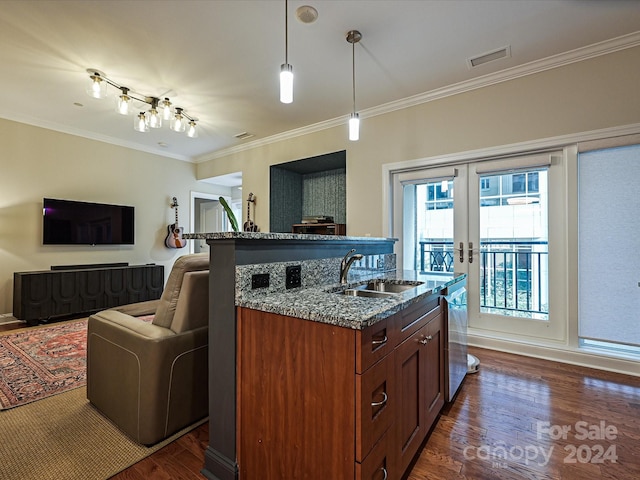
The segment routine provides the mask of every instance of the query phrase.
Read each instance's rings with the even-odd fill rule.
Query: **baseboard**
[[[477,335],[468,334],[468,345],[483,348],[564,363],[640,377],[640,361],[631,359],[617,358],[591,351],[574,349],[567,347],[547,346],[519,341],[502,339]],[[480,357],[480,368],[482,368],[482,361]]]
[[[0,314],[0,325],[12,324],[19,323],[26,323],[22,320],[20,320],[15,317],[10,313],[6,313],[8,314]]]

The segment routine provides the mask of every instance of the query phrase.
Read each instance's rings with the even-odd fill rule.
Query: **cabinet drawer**
[[[414,333],[440,313],[442,309],[441,304],[441,294],[433,294],[408,307],[395,316],[397,325],[396,326],[399,336],[399,342],[403,341]]]
[[[396,325],[397,323],[396,316],[400,315],[399,313],[395,315],[381,320],[375,324],[362,330],[357,331],[356,338],[356,373],[363,373],[370,367],[392,351],[398,343],[398,338]]]
[[[362,463],[356,463],[355,474],[356,480],[393,480],[397,478],[394,456],[393,455],[393,428],[390,428],[382,437]]]
[[[396,405],[394,377],[394,353],[392,352],[361,375],[356,375],[356,461],[361,461],[368,455],[372,448],[394,421]]]

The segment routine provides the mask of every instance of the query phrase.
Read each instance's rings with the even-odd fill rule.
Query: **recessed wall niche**
[[[301,223],[303,217],[320,215],[333,217],[335,223],[346,223],[346,150],[270,166],[270,232],[290,233],[293,224]]]

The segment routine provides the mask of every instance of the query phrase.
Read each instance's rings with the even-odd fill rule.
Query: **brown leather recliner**
[[[151,445],[208,415],[208,292],[209,254],[190,254],[178,258],[173,267],[160,300],[125,306],[100,312],[89,317],[87,344],[87,397],[90,402],[130,437],[141,444]],[[132,316],[156,313],[152,323],[147,323]]]

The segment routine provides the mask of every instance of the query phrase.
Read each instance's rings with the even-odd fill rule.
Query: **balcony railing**
[[[479,255],[480,259],[480,304],[482,311],[496,313],[505,313],[509,315],[542,318],[548,315],[548,241],[492,241],[481,243]],[[419,255],[420,269],[421,273],[436,272],[453,272],[455,261],[453,242],[433,241],[420,241]]]

